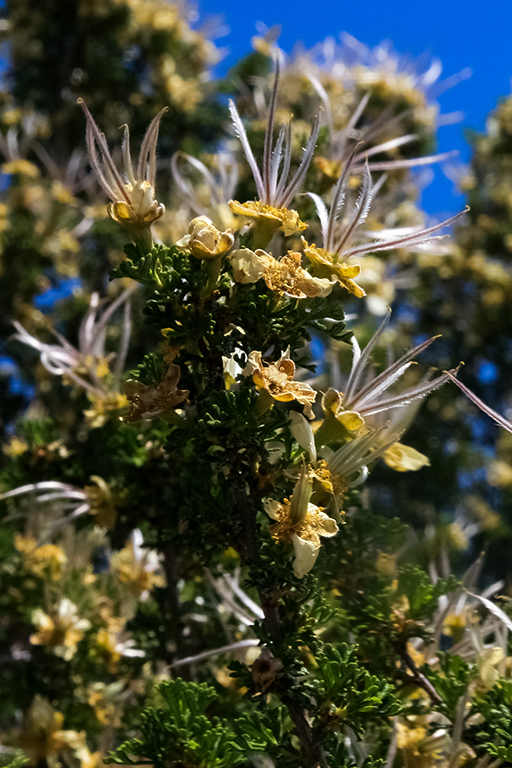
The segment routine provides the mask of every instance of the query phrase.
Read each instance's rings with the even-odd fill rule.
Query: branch
[[[291,718],[294,724],[308,768],[318,768],[326,766],[325,760],[319,745],[314,743],[312,729],[305,710],[287,697],[282,697],[282,701],[288,709]],[[244,542],[248,561],[254,564],[258,562],[260,556],[258,531],[256,521],[256,510],[252,501],[246,494],[238,491],[236,492],[237,500],[244,524]],[[278,596],[265,594],[262,590],[258,589],[261,604],[270,639],[274,645],[279,645],[282,639],[282,623],[279,611]]]
[[[418,668],[409,653],[404,648],[400,653],[402,659],[412,674],[412,676],[406,676],[403,679],[423,689],[429,696],[433,704],[438,705],[443,704],[442,700],[432,684],[428,679]]]

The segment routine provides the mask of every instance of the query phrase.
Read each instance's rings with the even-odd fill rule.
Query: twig
[[[442,704],[442,700],[432,684],[428,679],[417,667],[414,661],[408,652],[404,649],[400,654],[406,665],[413,675],[412,677],[407,676],[407,680],[426,691],[430,697],[433,704],[439,705]]]
[[[308,768],[318,768],[326,766],[325,760],[319,745],[314,743],[311,725],[308,720],[306,711],[286,696],[282,696],[281,700],[287,707],[295,728]],[[256,522],[256,510],[247,494],[240,492],[237,496],[238,505],[244,522],[246,555],[249,561],[255,564],[259,559],[259,540]],[[269,595],[258,589],[265,621],[272,644],[279,645],[282,640],[282,622],[279,612],[278,597],[274,595]]]

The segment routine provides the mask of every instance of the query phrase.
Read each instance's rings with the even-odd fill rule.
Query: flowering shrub
[[[497,523],[492,508],[480,509],[478,526],[458,521],[409,530],[406,508],[384,516],[385,499],[368,493],[375,474],[429,473],[430,459],[405,438],[425,397],[442,389],[456,395],[454,384],[509,432],[512,426],[459,382],[457,366],[435,372],[422,364],[422,353],[435,357],[437,337],[419,339],[384,359],[383,347],[401,341],[388,308],[406,268],[423,257],[441,258],[447,249],[443,232],[458,216],[427,226],[413,204],[411,168],[444,159],[423,153],[435,126],[436,107],[429,94],[436,66],[421,75],[406,69],[392,53],[355,61],[327,48],[282,60],[272,29],[254,41],[257,80],[229,105],[232,129],[218,152],[174,153],[170,164],[174,187],[164,206],[158,188],[157,142],[165,139],[166,117],[157,104],[134,166],[127,127],[118,153],[84,89],[85,133],[91,174],[110,201],[107,212],[128,244],[110,272],[112,284],[63,304],[51,325],[32,310],[19,313],[12,342],[17,355],[38,352],[37,398],[21,419],[8,422],[1,482],[0,640],[2,644],[2,764],[91,768],[105,764],[217,768],[253,765],[291,767],[495,766],[512,761],[509,597],[495,598],[504,582],[481,584],[482,561],[449,564],[471,535]],[[178,23],[174,5],[117,3],[154,29],[171,24],[203,52],[200,38]],[[114,13],[115,7],[78,3],[79,16]],[[16,173],[37,177],[19,156]],[[350,324],[367,306],[366,326]]]

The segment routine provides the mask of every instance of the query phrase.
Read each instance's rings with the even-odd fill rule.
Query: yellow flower
[[[109,414],[113,414],[126,408],[128,404],[128,400],[125,395],[115,392],[102,393],[101,395],[94,394],[89,392],[88,397],[92,404],[90,408],[87,409],[83,412],[88,424],[92,428],[98,428],[104,425],[107,421]]]
[[[480,526],[483,530],[493,530],[500,526],[501,519],[500,515],[493,510],[488,503],[484,501],[481,497],[472,495],[465,498],[465,506],[468,507],[470,513],[477,519]]]
[[[117,641],[117,632],[102,627],[98,632],[96,639],[96,643],[106,658],[107,662],[107,668],[110,673],[115,673],[117,666],[122,654],[116,649]]]
[[[166,109],[162,109],[150,124],[142,142],[135,176],[130,155],[128,126],[124,127],[123,155],[124,169],[128,180],[125,184],[113,161],[104,135],[100,131],[83,100],[79,98],[78,102],[82,107],[86,116],[87,124],[86,138],[90,163],[100,185],[112,201],[108,206],[108,213],[113,220],[125,226],[135,241],[146,251],[152,247],[151,225],[164,214],[166,208],[155,199],[156,149],[160,120]],[[104,166],[100,164],[97,150],[98,145]]]
[[[498,681],[500,677],[499,671],[497,668],[498,664],[504,659],[504,650],[500,647],[492,647],[494,648],[485,649],[479,654],[478,661],[478,666],[481,684],[487,689],[492,688]]]
[[[315,157],[313,163],[315,167],[330,180],[335,181],[341,176],[341,162],[338,160],[330,160],[324,157]]]
[[[2,446],[2,450],[5,455],[10,456],[20,456],[28,450],[29,446],[27,442],[23,439],[13,436],[8,443]]]
[[[78,749],[76,750],[75,755],[78,759],[80,763],[81,768],[96,768],[102,762],[101,757],[101,752],[97,751],[92,754],[89,749],[85,744]]]
[[[301,220],[297,211],[285,208],[277,208],[271,205],[265,204],[259,201],[250,201],[243,203],[233,200],[228,203],[231,211],[236,214],[250,218],[255,218],[258,224],[270,233],[276,231],[279,227],[283,232],[286,237],[305,230],[308,225]],[[270,242],[271,236],[267,238]]]
[[[234,277],[237,282],[246,283],[253,283],[263,277],[268,288],[280,294],[299,299],[328,295],[331,291],[336,279],[330,280],[313,277],[301,265],[301,254],[296,252],[289,252],[279,260],[259,248],[256,252],[243,248],[231,254],[230,260],[234,270]]]
[[[267,393],[273,399],[280,402],[290,402],[295,400],[302,404],[308,417],[313,418],[312,406],[318,394],[309,385],[294,381],[295,365],[286,352],[274,363],[267,364],[262,361],[262,352],[254,351],[249,356],[248,364],[244,370],[244,375],[251,375],[256,386]]]
[[[281,503],[268,499],[264,502],[265,510],[271,519],[277,522],[270,528],[272,537],[277,541],[292,542],[295,552],[293,568],[296,577],[301,578],[313,568],[319,553],[321,544],[321,537],[333,537],[338,531],[337,523],[320,508],[310,502],[311,492],[311,486],[308,474],[303,470],[297,482],[292,496]]]
[[[430,466],[430,460],[425,456],[413,448],[397,442],[383,453],[382,457],[385,463],[391,468],[399,472],[412,471],[416,471],[425,466]]]
[[[397,568],[396,555],[383,552],[379,552],[376,563],[376,569],[381,575],[396,578],[397,572]],[[412,646],[408,648],[410,655]]]
[[[251,250],[246,248],[242,248],[234,251],[229,257],[233,270],[234,281],[244,284],[254,283],[264,276],[269,266],[274,260],[272,255],[261,249]]]
[[[241,203],[237,201],[229,201],[230,208],[236,214],[255,219],[252,235],[253,247],[266,247],[277,229],[281,227],[286,237],[304,229],[308,226],[301,221],[298,213],[288,207],[302,186],[313,156],[320,128],[319,115],[315,118],[311,132],[298,167],[289,181],[290,161],[292,151],[291,140],[291,122],[287,129],[282,125],[275,145],[273,135],[277,104],[279,72],[279,64],[277,64],[275,80],[269,105],[261,171],[258,165],[251,147],[242,121],[234,104],[231,100],[229,106],[235,130],[241,142],[245,157],[251,169],[255,182],[258,200]]]
[[[67,562],[66,556],[63,550],[58,545],[48,544],[39,546],[36,540],[31,537],[26,537],[20,534],[15,534],[15,538],[14,543],[17,550],[24,555],[24,567],[29,571],[41,578],[47,577],[50,581],[58,581],[62,576],[62,571]]]
[[[357,410],[345,409],[343,405],[344,398],[342,393],[333,388],[329,388],[322,398],[321,404],[325,419],[322,428],[322,438],[324,441],[330,437],[333,439],[347,437],[345,430],[352,435],[361,431],[365,425],[365,420]]]
[[[230,250],[234,242],[234,238],[232,234],[229,230],[222,232],[215,227],[210,219],[205,216],[200,216],[195,218],[190,222],[188,234],[176,243],[181,247],[187,247],[194,256],[199,259],[211,259],[216,258],[225,254]]]
[[[124,549],[113,554],[111,560],[112,569],[121,583],[126,585],[131,595],[143,600],[148,598],[151,588],[165,586],[165,580],[162,575],[155,573],[160,567],[160,561],[157,552],[142,547],[143,542],[141,533],[138,529],[133,532]]]
[[[60,602],[56,609],[50,616],[40,609],[36,609],[32,615],[32,623],[38,628],[38,632],[30,636],[30,642],[35,645],[46,645],[52,648],[56,655],[66,660],[70,660],[74,655],[77,649],[77,643],[84,637],[84,632],[90,628],[90,621],[78,618],[76,605],[65,597]]]
[[[461,524],[457,520],[448,526],[447,531],[449,544],[456,550],[462,551],[467,550],[469,543],[469,539],[467,534]]]
[[[361,267],[355,264],[351,265],[338,261],[335,255],[322,248],[317,248],[313,242],[310,246],[303,237],[302,240],[305,254],[312,264],[314,269],[320,276],[329,277],[335,277],[339,283],[357,298],[361,298],[365,296],[365,291],[353,280],[361,273]]]
[[[8,175],[11,174],[18,174],[33,178],[39,177],[40,173],[39,168],[31,162],[25,159],[20,158],[4,163],[1,167],[1,172]]]
[[[408,722],[398,721],[398,731],[397,744],[399,749],[416,756],[421,754],[418,747],[420,743],[427,735],[427,730],[425,726],[413,727],[415,726],[410,727]]]
[[[36,695],[30,708],[19,739],[20,745],[29,758],[32,765],[36,765],[46,760],[51,768],[55,768],[59,765],[58,756],[72,749],[77,749],[84,745],[85,734],[70,730],[62,730],[64,715],[53,708],[48,700],[39,695]]]
[[[467,621],[465,612],[458,613],[450,612],[446,618],[443,625],[443,634],[449,637],[452,637],[454,644],[458,643],[463,637]]]
[[[273,291],[298,299],[321,296],[327,296],[331,292],[335,280],[323,279],[314,277],[301,267],[301,254],[296,252],[289,252],[278,261],[274,259],[265,272],[264,277],[267,286]]]
[[[97,524],[110,530],[114,527],[116,519],[116,508],[113,502],[110,487],[101,477],[94,475],[90,478],[94,485],[85,487],[84,489],[88,497],[90,509],[89,510],[90,514],[95,515]]]
[[[93,709],[96,717],[101,724],[117,728],[121,726],[121,718],[123,710],[123,704],[126,699],[126,682],[122,679],[117,679],[116,681],[107,685],[103,682],[95,682],[90,684],[86,689],[87,702]]]
[[[150,419],[162,414],[169,409],[173,408],[184,400],[189,394],[188,390],[181,390],[177,388],[181,373],[179,365],[171,364],[161,382],[150,386],[136,380],[127,380],[125,387],[126,394],[131,407],[130,413],[124,420],[128,422],[133,422],[145,419]]]
[[[495,459],[490,462],[486,472],[487,482],[491,485],[503,488],[512,485],[512,468],[509,463],[499,459]]]

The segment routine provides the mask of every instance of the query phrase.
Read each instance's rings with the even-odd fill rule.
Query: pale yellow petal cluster
[[[66,660],[70,660],[74,655],[77,649],[77,645],[91,625],[88,619],[79,619],[77,606],[67,598],[63,598],[55,609],[49,615],[39,608],[32,613],[32,622],[39,631],[30,637],[30,642],[34,645],[45,645],[50,647],[56,655]]]
[[[132,538],[127,543],[125,548],[113,554],[111,558],[112,570],[121,583],[126,586],[131,595],[145,600],[153,588],[165,586],[165,580],[162,575],[156,572],[161,567],[156,551],[138,547]]]
[[[108,212],[110,217],[117,223],[130,227],[148,227],[162,216],[165,211],[165,206],[159,203],[155,198],[155,190],[148,180],[137,180],[135,184],[125,184],[124,188],[131,203],[123,201],[116,201],[108,204]]]
[[[317,248],[314,244],[309,244],[302,238],[305,254],[320,277],[333,277],[354,296],[361,298],[365,296],[365,291],[353,280],[361,273],[361,268],[358,264],[351,265],[338,261],[335,255],[321,248]]]
[[[258,201],[250,201],[243,203],[233,200],[229,202],[230,209],[236,214],[250,218],[254,218],[260,221],[260,223],[268,225],[269,229],[281,229],[286,237],[305,230],[308,225],[301,220],[298,212],[292,209],[282,208],[276,208]]]
[[[91,407],[87,409],[83,412],[87,422],[91,428],[98,428],[104,426],[110,415],[127,407],[128,403],[128,398],[124,395],[113,391],[108,393],[99,395],[88,393],[89,400],[91,401]]]
[[[234,272],[235,281],[242,283],[255,283],[258,279],[263,278],[268,288],[279,294],[298,299],[327,296],[331,292],[336,279],[315,278],[301,266],[302,257],[300,253],[290,251],[279,260],[263,250],[259,249],[252,251],[246,248],[242,248],[233,252],[230,259]]]
[[[273,500],[266,500],[265,509],[268,515],[276,522],[271,527],[271,536],[278,541],[290,541],[293,545],[295,553],[293,568],[296,577],[301,578],[313,568],[319,553],[321,544],[321,537],[332,537],[338,533],[338,527],[336,521],[331,518],[319,507],[310,502],[307,505],[307,510],[305,516],[296,522],[291,510],[292,498],[286,499],[281,503]]]
[[[19,745],[29,758],[32,765],[37,765],[45,760],[51,768],[59,766],[58,758],[60,754],[83,747],[85,740],[85,733],[71,730],[63,730],[64,716],[61,712],[54,710],[49,701],[38,694],[34,698],[19,738]]]
[[[59,581],[62,576],[62,572],[67,562],[67,558],[61,547],[53,544],[47,544],[40,546],[34,538],[16,533],[14,542],[17,551],[23,554],[23,564],[26,569],[40,578],[47,578],[51,581]]]
[[[309,418],[313,417],[312,405],[316,399],[317,393],[311,386],[294,380],[295,372],[295,365],[285,352],[278,361],[269,364],[262,361],[262,352],[254,351],[249,356],[248,364],[244,370],[246,376],[251,375],[256,386],[269,394],[272,399],[281,402],[290,402],[295,400],[304,406],[305,413]]]
[[[250,284],[255,283],[261,278],[263,278],[270,264],[275,261],[272,255],[261,249],[253,251],[246,248],[242,248],[234,251],[230,256],[230,260],[233,270],[233,274],[235,281],[243,284]]]
[[[430,461],[427,457],[411,447],[398,442],[385,451],[382,457],[385,463],[391,468],[399,472],[416,471],[425,466],[430,466]]]
[[[177,242],[178,247],[187,247],[197,259],[213,259],[224,255],[232,248],[234,241],[234,237],[230,230],[222,232],[217,229],[209,218],[205,216],[200,216],[193,219],[190,223],[188,233],[182,239]]]
[[[478,658],[478,666],[480,681],[481,685],[486,689],[492,689],[500,678],[500,673],[497,667],[503,660],[505,656],[503,649],[498,646],[490,648],[483,649]]]
[[[351,410],[346,410],[343,406],[343,393],[333,388],[329,388],[322,398],[322,408],[327,421],[333,418],[346,429],[349,433],[358,433],[365,425],[365,420],[357,411]]]

